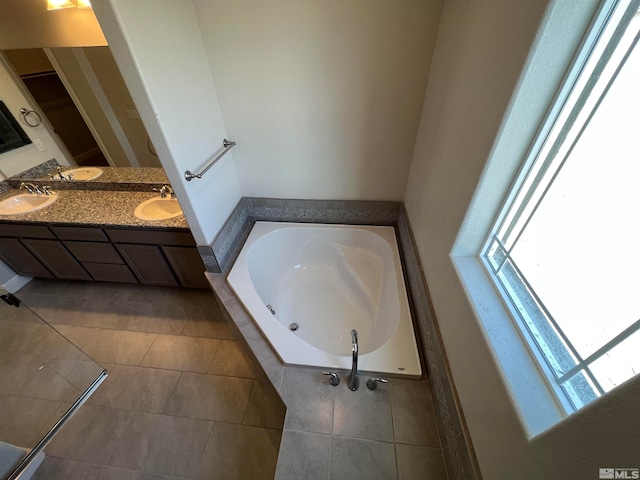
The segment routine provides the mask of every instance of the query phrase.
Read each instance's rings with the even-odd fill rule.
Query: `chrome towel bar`
[[[220,154],[216,156],[213,160],[203,171],[198,174],[194,174],[189,170],[185,171],[184,175],[186,180],[191,181],[194,177],[199,179],[221,158],[232,148],[236,145],[236,142],[225,139],[224,138],[223,143],[224,150]]]

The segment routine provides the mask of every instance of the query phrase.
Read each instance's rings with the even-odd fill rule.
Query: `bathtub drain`
[[[300,326],[296,323],[292,323],[289,325],[289,329],[292,331],[296,331],[299,327]]]

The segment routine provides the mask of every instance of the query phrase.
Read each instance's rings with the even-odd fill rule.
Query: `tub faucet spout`
[[[350,376],[348,378],[348,388],[353,391],[357,390],[359,386],[359,379],[357,374],[358,356],[358,341],[357,332],[355,329],[351,331],[352,345],[352,367]]]

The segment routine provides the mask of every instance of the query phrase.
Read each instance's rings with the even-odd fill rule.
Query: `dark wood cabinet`
[[[205,268],[197,249],[193,248],[174,246],[161,246],[162,250],[173,268],[182,286],[194,288],[208,288],[209,284],[204,274]]]
[[[91,280],[90,276],[82,266],[71,254],[60,241],[56,240],[34,239],[22,239],[21,241],[47,268],[55,277],[60,279],[83,280]]]
[[[204,274],[205,267],[195,245],[195,242],[190,232],[149,230],[119,229],[105,229],[106,234],[115,245],[142,283],[161,285],[179,285],[191,288],[208,288],[209,284]]]
[[[0,237],[0,259],[5,263],[19,275],[34,277],[53,278],[52,274],[17,238],[6,238]]]
[[[116,246],[134,272],[140,283],[153,285],[174,286],[178,285],[169,265],[164,258],[160,247],[151,245],[125,244],[117,244]]]
[[[124,262],[117,250],[112,244],[108,243],[89,242],[69,241],[63,241],[64,244],[80,262],[85,263],[123,264]]]
[[[140,283],[127,265],[108,264],[100,263],[83,263],[84,268],[88,271],[94,280],[99,281],[126,283]]]
[[[138,279],[127,265],[113,244],[90,241],[83,242],[75,241],[64,241],[63,243],[82,264],[94,280],[101,281],[133,283],[138,283]],[[99,239],[100,237],[94,233],[85,232],[85,234],[78,235],[74,235],[74,238],[85,236],[86,238]],[[103,241],[108,241],[108,239],[101,230],[97,230],[103,235]]]
[[[108,228],[58,225],[54,226],[0,223],[0,258],[19,275],[66,279],[137,283],[166,286],[181,286],[193,288],[208,288],[208,283],[204,274],[205,268],[190,232],[175,230],[162,230],[127,228]]]

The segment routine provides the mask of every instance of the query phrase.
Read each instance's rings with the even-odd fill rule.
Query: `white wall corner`
[[[198,171],[222,149],[222,140],[227,136],[202,40],[198,20],[191,1],[176,2],[168,0],[103,0],[94,3],[94,10],[111,48],[113,54],[163,166],[179,200],[197,244],[202,245],[211,243],[241,197],[239,182],[231,153],[201,179],[187,182],[183,175],[186,170]],[[145,29],[139,28],[141,22],[145,23]]]

